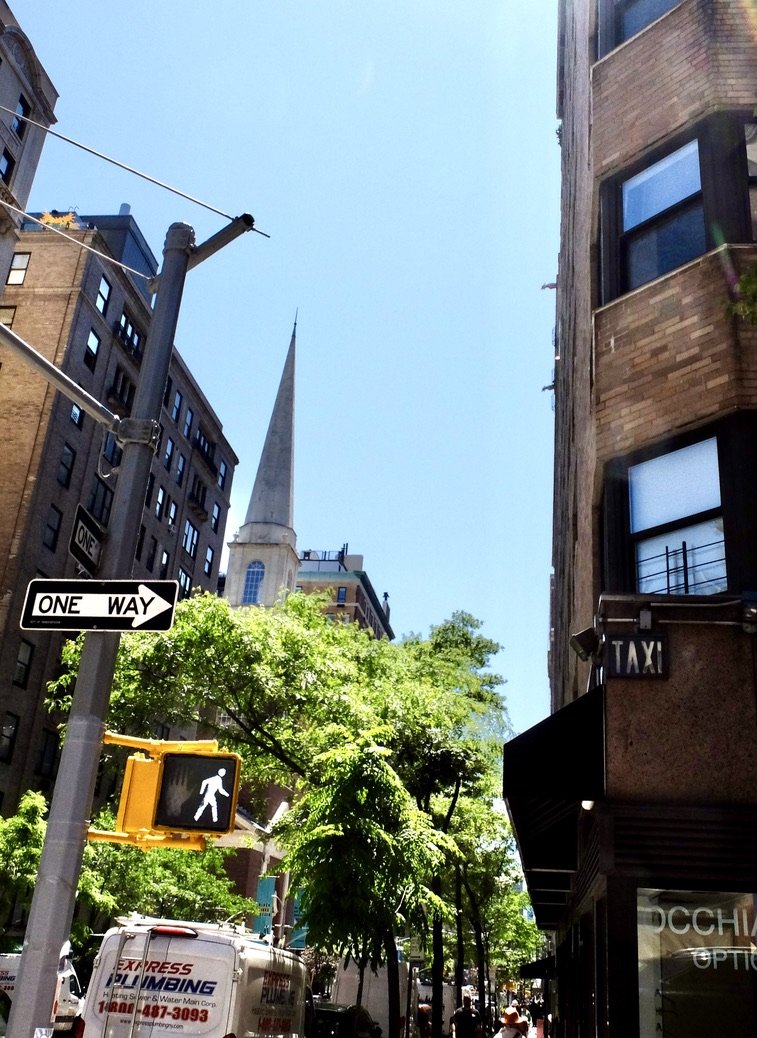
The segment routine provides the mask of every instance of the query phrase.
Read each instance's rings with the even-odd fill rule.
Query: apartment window
[[[256,560],[249,563],[246,570],[243,592],[242,605],[259,604],[261,589],[265,573],[265,567],[262,561]]]
[[[94,518],[100,522],[104,526],[108,524],[113,500],[113,491],[107,486],[103,480],[96,476],[94,482],[87,508]]]
[[[177,504],[175,500],[171,500],[167,512],[167,520],[170,527],[175,527],[176,523],[177,515]]]
[[[179,598],[185,598],[189,596],[191,592],[191,576],[181,565],[178,572],[179,594]]]
[[[71,405],[70,418],[71,422],[79,428],[82,426],[84,418],[84,413],[82,409],[78,404],[75,403]]]
[[[188,439],[191,434],[194,415],[191,408],[187,407],[185,414],[183,429],[183,435]]]
[[[124,310],[121,315],[118,326],[117,333],[129,350],[137,359],[141,358],[143,347],[143,334],[134,322],[127,310]]]
[[[55,551],[57,546],[62,520],[62,512],[51,504],[48,514],[42,540],[44,545],[51,551]]]
[[[106,278],[102,276],[99,285],[96,300],[96,306],[102,315],[106,315],[107,308],[111,293],[112,287]]]
[[[182,540],[182,547],[192,559],[196,557],[199,532],[190,520],[186,520]]]
[[[688,594],[713,594],[727,589],[717,444],[717,439],[713,437],[631,466],[628,470],[629,502],[629,526],[635,555],[637,591],[641,593]]]
[[[207,546],[204,564],[204,573],[209,576],[211,575],[214,558],[214,550],[211,546]]]
[[[169,552],[165,549],[162,551],[159,572],[159,579],[164,580],[167,578],[169,570],[170,556]]]
[[[8,328],[12,328],[15,317],[16,307],[12,306],[0,306],[0,323]]]
[[[599,29],[599,57],[603,56],[626,40],[635,35],[678,4],[681,0],[600,0]]]
[[[166,470],[170,471],[175,447],[174,440],[170,437],[168,437],[163,460],[163,464]]]
[[[192,480],[192,484],[190,492],[190,500],[203,510],[205,509],[205,505],[207,493],[207,487],[199,477],[195,474]]]
[[[154,567],[158,544],[157,539],[153,536],[151,536],[149,549],[145,564],[148,571],[152,572]]]
[[[158,519],[162,519],[165,504],[166,494],[165,488],[161,485],[158,489],[155,506],[155,514]]]
[[[221,460],[219,466],[217,480],[217,484],[220,489],[224,489],[226,483],[228,472],[226,461]]]
[[[131,411],[135,394],[135,386],[124,369],[118,364],[113,377],[113,382],[109,390],[109,398],[117,405],[121,405],[127,412]]]
[[[35,774],[41,777],[48,778],[54,777],[56,770],[59,745],[59,737],[56,731],[49,729],[44,729],[42,733],[42,737],[40,749],[35,768]]]
[[[177,462],[177,466],[175,478],[178,486],[182,486],[186,467],[186,457],[180,453]]]
[[[220,505],[216,502],[214,502],[211,515],[211,527],[213,531],[217,533],[220,525],[221,511]]]
[[[92,328],[88,335],[84,358],[84,363],[90,370],[94,371],[96,363],[101,340]]]
[[[57,478],[58,483],[62,486],[66,488],[70,486],[76,454],[73,448],[66,442],[62,449]]]
[[[10,712],[6,712],[0,731],[0,762],[7,763],[12,760],[20,720],[19,716]]]
[[[146,533],[145,525],[141,524],[135,554],[136,561],[141,561],[141,558],[143,550]]]
[[[122,448],[118,444],[116,437],[112,432],[106,433],[103,449],[103,456],[109,463],[114,468],[119,465],[123,454]]]
[[[31,256],[31,253],[15,253],[12,258],[9,272],[7,280],[7,284],[12,285],[22,285],[25,280]]]
[[[15,161],[12,155],[7,149],[3,149],[0,155],[0,178],[6,185],[10,184],[15,166]]]
[[[621,264],[624,291],[631,290],[684,264],[707,250],[704,211],[701,189],[698,140],[693,140],[623,182],[621,186],[622,210]]]
[[[183,400],[183,395],[177,388],[174,398],[174,400],[171,411],[171,417],[174,422],[178,423],[181,411]]]
[[[23,138],[28,124],[26,121],[29,117],[31,113],[31,106],[22,93],[17,103],[14,116],[11,123],[11,128],[20,140]]]
[[[15,686],[25,689],[28,684],[32,661],[34,649],[32,644],[22,639],[19,644],[12,682]]]
[[[337,593],[337,604],[342,605],[346,604],[346,600],[347,588],[344,586],[339,586]]]

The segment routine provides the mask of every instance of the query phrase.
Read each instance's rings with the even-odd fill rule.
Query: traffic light
[[[168,752],[160,756],[161,775],[152,828],[159,831],[190,832],[219,835],[230,832],[234,826],[240,763],[239,755],[228,753],[198,754],[194,753]]]
[[[89,829],[89,838],[156,846],[182,846],[188,849],[202,849],[205,844],[203,837],[218,837],[234,830],[241,765],[241,758],[236,754],[219,750],[215,741],[167,742],[145,740],[106,733],[106,742],[135,746],[145,750],[149,756],[140,753],[127,757],[117,819],[117,830],[114,834]],[[171,834],[176,835],[177,841],[171,841]]]

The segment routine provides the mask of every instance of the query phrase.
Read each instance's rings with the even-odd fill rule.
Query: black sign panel
[[[162,756],[162,770],[153,828],[178,832],[185,831],[220,835],[231,831],[234,827],[241,758],[237,754],[223,753],[201,754],[193,753],[167,753]]]
[[[605,657],[608,677],[625,678],[668,678],[668,651],[666,635],[650,632],[628,636],[606,635]]]
[[[163,631],[171,629],[178,592],[178,583],[174,581],[114,581],[37,579],[29,582],[20,625],[24,630],[41,630]]]
[[[79,503],[76,513],[69,545],[69,552],[78,563],[89,573],[94,576],[99,565],[104,537],[104,532],[94,518]]]

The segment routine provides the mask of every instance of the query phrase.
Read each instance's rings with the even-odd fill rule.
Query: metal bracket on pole
[[[115,433],[116,439],[121,446],[130,443],[142,444],[150,446],[155,454],[157,450],[160,438],[160,423],[151,419],[136,419],[128,418],[119,420]]]

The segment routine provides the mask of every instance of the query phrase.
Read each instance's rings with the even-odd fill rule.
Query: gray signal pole
[[[89,822],[120,636],[117,632],[90,632],[86,635],[40,863],[7,1030],[7,1038],[33,1038],[41,1033],[50,1034],[60,952],[70,933],[78,881]],[[112,508],[109,535],[104,547],[100,574],[103,579],[128,579],[131,574],[151,462],[158,441],[160,412],[187,271],[255,225],[251,216],[244,214],[199,247],[194,246],[194,230],[186,224],[172,224],[166,236],[161,274],[152,283],[158,290],[131,419],[119,421],[115,432],[124,450]],[[2,339],[42,370],[46,378],[74,400],[79,396],[46,371],[45,366],[4,335]],[[103,408],[97,419],[107,425],[109,413]]]

